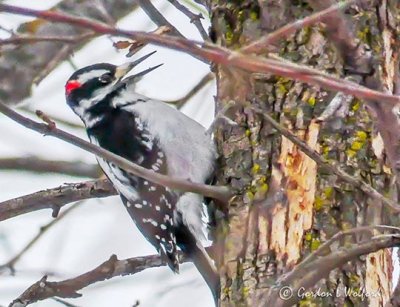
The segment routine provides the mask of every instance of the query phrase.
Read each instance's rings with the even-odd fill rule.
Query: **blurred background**
[[[6,306],[46,273],[50,280],[57,281],[76,276],[94,268],[116,253],[119,259],[154,254],[155,250],[141,235],[121,204],[117,196],[100,199],[94,199],[83,202],[48,230],[22,257],[15,265],[15,276],[6,269],[0,270],[0,306]],[[62,63],[33,89],[33,94],[16,106],[24,115],[36,118],[24,109],[40,110],[54,118],[61,118],[69,122],[80,125],[79,120],[66,105],[64,97],[64,83],[77,68],[100,62],[120,64],[154,50],[159,51],[140,66],[139,70],[161,63],[165,64],[142,80],[137,87],[137,92],[150,97],[168,101],[178,99],[190,91],[209,71],[208,65],[182,53],[148,45],[132,58],[125,58],[127,50],[117,50],[113,45],[118,39],[105,36],[95,39],[74,54],[69,60]],[[149,269],[135,275],[115,278],[83,289],[81,298],[65,300],[77,306],[134,306],[138,300],[141,306],[213,306],[213,301],[208,288],[192,264],[182,264],[180,275],[175,275],[166,267]],[[93,155],[71,145],[50,137],[45,137],[24,128],[0,114],[0,159],[9,158],[34,157],[50,160],[57,160],[95,164],[96,160]],[[22,215],[0,223],[0,265],[5,263],[20,251],[39,231],[41,227],[52,221],[51,210],[47,209]],[[65,183],[79,182],[91,179],[60,174],[27,172],[22,170],[0,170],[0,202],[44,189],[56,187]],[[186,103],[182,111],[206,127],[211,123],[214,112],[215,83],[210,82]],[[172,24],[189,39],[201,40],[201,36],[188,18],[166,1],[153,1],[153,3]],[[157,28],[141,9],[137,9],[117,23],[123,29],[151,31]],[[6,30],[16,29],[18,25],[32,19],[0,13],[0,38],[10,37]],[[3,1],[8,4],[38,9],[49,9],[59,1],[53,0],[30,1]],[[85,130],[58,123],[60,128],[86,139]],[[49,299],[31,306],[63,306],[59,302]],[[203,26],[208,29],[209,23],[203,10]],[[196,7],[190,6],[191,10],[196,13]],[[61,213],[67,209],[69,205],[62,208]]]

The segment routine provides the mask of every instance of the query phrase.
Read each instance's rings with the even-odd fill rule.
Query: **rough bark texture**
[[[2,47],[0,50],[0,98],[4,103],[15,104],[19,102],[23,99],[29,97],[32,85],[39,82],[57,65],[70,56],[76,48],[76,44],[69,44],[50,42],[39,42],[41,43],[28,44],[17,48],[13,47]],[[73,36],[88,33],[82,29],[63,24],[54,24],[37,18],[36,20],[22,24],[19,28],[16,34],[43,36]],[[109,22],[100,9],[96,7],[96,2],[89,0],[76,1],[72,0],[63,0],[52,9],[80,16],[89,17],[100,21]],[[134,10],[137,6],[135,0],[117,0],[113,1],[103,1],[105,10],[108,12],[110,18],[117,20],[123,17]],[[90,40],[79,41],[79,45],[86,43]]]
[[[322,113],[336,93],[329,92],[277,76],[267,75],[249,75],[223,67],[216,67],[218,91],[217,104],[219,109],[233,99],[237,105],[228,115],[238,124],[219,128],[216,134],[222,166],[218,183],[229,184],[238,191],[238,196],[231,201],[226,221],[221,222],[219,241],[222,291],[221,296],[222,306],[257,306],[257,301],[280,276],[291,269],[304,257],[337,232],[362,225],[383,224],[398,225],[397,217],[389,219],[389,213],[370,204],[376,200],[369,199],[359,190],[341,181],[335,176],[325,172],[286,139],[282,137],[249,108],[251,104],[263,109],[328,159],[339,162],[347,172],[364,180],[386,195],[393,193],[392,174],[382,151],[382,141],[363,102],[353,99],[325,122],[319,124],[315,119]],[[344,61],[328,37],[326,28],[321,25],[303,29],[274,47],[273,51],[282,57],[298,63],[306,64],[341,77],[359,78],[363,84],[367,75],[377,77],[389,92],[395,92],[394,80],[398,73],[398,51],[393,40],[400,30],[400,9],[397,0],[368,1],[361,7],[353,6],[345,12],[354,26],[358,43],[372,52],[374,60],[366,74],[358,74],[347,70]],[[212,38],[223,46],[235,49],[290,22],[313,13],[312,7],[305,1],[260,0],[256,1],[226,1],[212,0],[209,4],[212,20]],[[346,288],[353,292],[362,289],[370,293],[381,293],[368,299],[355,296],[335,295],[325,298],[305,298],[300,301],[300,306],[358,306],[363,305],[382,306],[390,300],[392,266],[390,250],[383,250],[352,262],[330,273],[328,278],[314,287],[330,293],[342,293]],[[286,194],[271,205],[263,205],[276,196],[280,187]],[[348,237],[341,244],[351,243],[360,238]]]

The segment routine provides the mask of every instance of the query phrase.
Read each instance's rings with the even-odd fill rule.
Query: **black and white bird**
[[[176,109],[163,102],[146,97],[134,92],[135,83],[146,74],[160,66],[152,67],[132,76],[124,78],[133,68],[154,53],[153,52],[133,62],[119,66],[103,63],[88,66],[78,70],[68,80],[65,87],[67,103],[84,123],[91,142],[144,167],[159,173],[200,183],[206,182],[213,174],[216,157],[215,147],[205,128]],[[97,161],[118,192],[127,210],[141,232],[166,260],[170,268],[175,272],[179,272],[177,246],[191,258],[213,292],[214,298],[218,298],[219,288],[219,279],[212,262],[201,243],[203,237],[202,196],[192,193],[181,193],[153,183],[136,176],[99,157]]]

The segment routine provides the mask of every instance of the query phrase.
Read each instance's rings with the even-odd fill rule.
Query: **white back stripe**
[[[86,72],[80,75],[79,76],[77,80],[79,82],[82,84],[87,82],[89,80],[94,78],[99,77],[108,72],[109,72],[109,70],[101,69],[97,69],[99,70],[94,70]]]

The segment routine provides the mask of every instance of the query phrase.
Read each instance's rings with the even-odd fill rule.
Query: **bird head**
[[[78,115],[82,117],[84,113],[90,108],[101,101],[109,95],[123,86],[127,84],[131,84],[136,82],[142,77],[148,73],[162,65],[162,64],[152,67],[131,76],[124,78],[133,68],[156,52],[156,50],[134,61],[117,66],[112,64],[104,63],[99,63],[82,68],[73,73],[65,85],[65,92],[67,103],[74,111]]]

